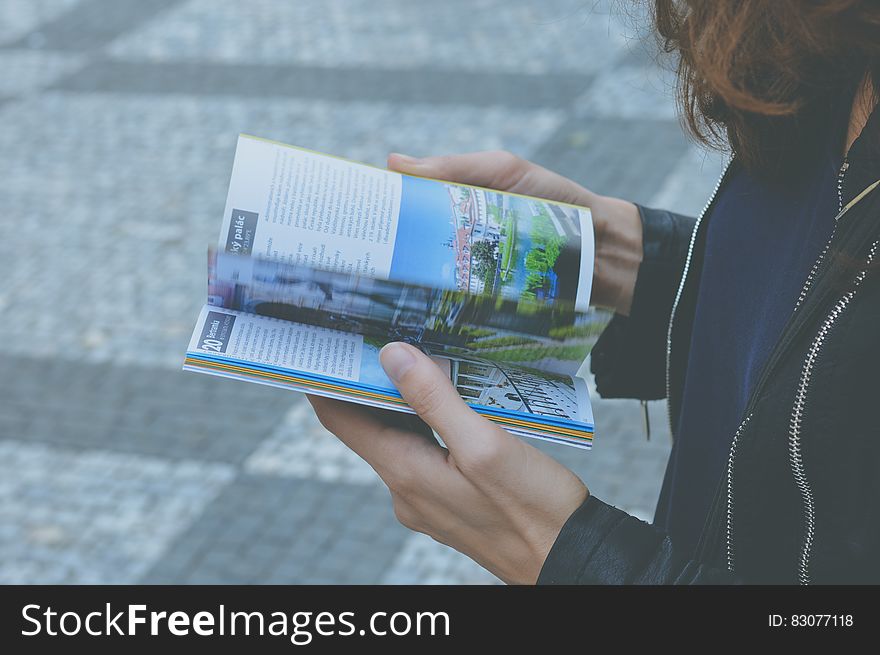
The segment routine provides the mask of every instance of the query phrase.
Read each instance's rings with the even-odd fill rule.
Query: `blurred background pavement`
[[[502,148],[539,162],[601,192],[688,212],[698,212],[717,176],[720,161],[688,144],[675,117],[668,73],[658,68],[643,13],[635,3],[580,0],[0,0],[0,235],[0,480],[0,583],[489,583],[497,581],[468,558],[396,524],[387,493],[370,469],[320,428],[300,394],[180,372],[182,356],[205,291],[205,250],[217,237],[238,132],[246,132],[383,166],[389,150],[419,155]],[[664,403],[651,404],[653,438],[647,443],[638,402],[595,400],[596,440],[592,453],[559,446],[539,446],[580,474],[596,496],[650,521],[670,446]]]

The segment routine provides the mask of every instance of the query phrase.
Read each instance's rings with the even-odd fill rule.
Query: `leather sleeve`
[[[591,353],[591,369],[594,375],[598,393],[605,398],[633,398],[643,400],[654,400],[666,397],[666,337],[671,310],[683,270],[695,219],[666,211],[646,208],[639,206],[643,229],[643,259],[638,272],[631,311],[628,317],[616,315],[604,330]]]
[[[659,530],[594,497],[590,496],[571,516],[561,530],[543,566],[537,582],[543,584],[728,584],[737,582],[726,569],[695,561],[677,551],[668,536]]]

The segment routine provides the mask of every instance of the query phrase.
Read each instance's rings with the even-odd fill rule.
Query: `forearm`
[[[595,255],[592,296],[591,301],[593,305],[613,310],[617,314],[626,316],[630,314],[639,268],[643,258],[643,226],[637,206],[630,202],[616,198],[594,195],[591,208],[594,216]]]

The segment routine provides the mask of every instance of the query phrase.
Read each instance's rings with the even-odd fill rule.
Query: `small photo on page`
[[[549,302],[560,300],[573,304],[577,301],[581,258],[583,209],[504,193],[403,175],[399,217],[390,277],[428,285],[441,286],[470,293]]]

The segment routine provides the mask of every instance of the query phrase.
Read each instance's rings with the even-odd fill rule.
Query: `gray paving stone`
[[[253,474],[276,475],[333,482],[340,481],[355,484],[381,484],[378,476],[369,465],[321,426],[308,403],[301,403],[293,406],[272,434],[260,444],[244,463],[245,470]]]
[[[74,7],[82,0],[4,0],[0,5],[0,45],[6,44],[22,37],[44,22],[50,21]]]
[[[49,446],[2,439],[0,445],[0,526],[0,583],[133,583],[150,567],[172,539],[198,516],[202,509],[234,475],[232,466],[202,462],[173,462],[144,456],[96,451],[78,452]],[[185,494],[186,503],[173,501]]]
[[[660,69],[652,65],[640,66],[616,66],[601,72],[584,92],[573,103],[574,116],[587,125],[595,118],[609,118],[648,121],[677,121],[676,110],[674,102],[674,77],[671,71]]]
[[[423,534],[414,533],[409,536],[393,562],[382,578],[384,584],[500,584],[499,580],[468,557],[442,544]]]
[[[179,3],[182,0],[150,0],[146,3],[142,0],[81,0],[75,3],[69,3],[70,9],[64,13],[56,14],[52,19],[36,24],[36,33],[24,35],[11,46],[18,47],[29,45],[54,50],[85,51],[93,50],[103,46],[121,34],[135,27],[145,20]]]
[[[96,60],[85,68],[57,82],[52,88],[67,91],[104,91],[141,94],[237,95],[241,97],[290,97],[341,102],[389,102],[437,106],[460,105],[479,107],[498,106],[526,109],[547,107],[560,109],[568,106],[590,86],[591,76],[575,73],[552,73],[530,74],[498,72],[494,73],[433,69],[366,70],[361,68],[196,62],[133,62],[114,60]]]
[[[44,360],[6,355],[0,364],[5,371],[18,371],[17,376],[0,376],[0,391],[4,399],[0,414],[0,438],[10,438],[33,443],[46,443],[81,449],[89,448],[162,457],[168,459],[194,459],[238,464],[248,456],[276,426],[292,404],[304,402],[301,396],[282,390],[243,384],[179,371],[133,366],[122,368],[107,364],[95,364],[57,360],[47,367]]]
[[[294,2],[251,0],[247,3],[215,0],[193,0],[115,41],[109,49],[114,58],[178,61],[206,60],[257,63],[290,63],[372,69],[429,68],[540,73],[563,71],[592,72],[612,63],[626,46],[628,31],[605,0],[547,0],[540,2],[497,0],[409,0],[298,0]]]
[[[670,170],[687,153],[689,145],[677,121],[663,120],[633,120],[606,118],[571,118],[532,155],[535,161],[579,182],[601,194],[623,197],[636,202],[644,203],[652,199],[665,181]]]
[[[85,63],[85,58],[67,53],[63,54],[42,52],[30,50],[8,50],[0,49],[0,67],[3,71],[0,81],[0,96],[11,97],[35,91],[47,86],[63,75],[68,74]]]
[[[655,36],[651,30],[651,11],[649,3],[630,3],[623,15],[618,18],[629,37],[628,46],[615,63],[614,67],[626,68],[633,66],[638,67],[655,66],[667,69],[674,66],[672,59],[665,53],[663,53]]]
[[[175,582],[204,583],[266,583],[379,582],[408,534],[395,520],[386,491],[372,487],[352,488],[347,484],[250,476],[244,475],[228,486],[205,510],[202,517],[191,525],[141,580],[152,583]],[[376,508],[373,539],[366,539],[349,531],[352,520],[366,507]],[[359,553],[368,554],[369,565],[362,564]],[[300,510],[303,506],[310,510],[304,515]],[[205,539],[203,534],[212,534],[211,540]],[[223,528],[216,533],[218,523]]]

